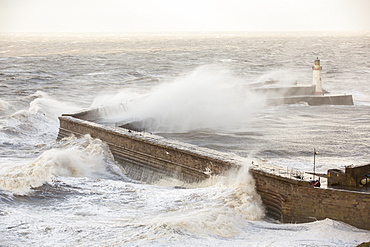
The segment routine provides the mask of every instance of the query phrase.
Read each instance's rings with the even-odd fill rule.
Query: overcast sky
[[[370,0],[0,0],[0,31],[62,32],[169,32],[184,31],[188,32],[209,31],[355,31],[370,31]]]

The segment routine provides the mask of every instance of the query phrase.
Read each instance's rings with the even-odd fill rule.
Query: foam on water
[[[93,139],[89,136],[85,136],[84,138],[78,139],[72,137],[63,141],[60,148],[54,148],[47,151],[31,162],[25,163],[4,163],[0,168],[0,189],[11,191],[18,195],[26,195],[32,192],[32,189],[37,188],[46,183],[51,183],[57,177],[102,177],[112,177],[113,173],[119,174],[123,173],[115,164],[112,156],[107,145],[97,139]]]
[[[190,189],[179,189],[177,193],[153,195],[155,197],[159,196],[162,201],[166,196],[166,201],[176,202],[171,207],[151,218],[145,219],[146,225],[150,225],[149,231],[153,234],[160,228],[166,228],[186,234],[195,234],[199,236],[204,236],[213,235],[221,237],[233,237],[240,233],[245,220],[258,220],[262,219],[264,215],[264,211],[261,200],[255,189],[254,181],[248,171],[248,167],[244,167],[237,173],[230,174],[226,177],[220,177],[212,180],[213,185],[206,187],[199,187],[195,184],[187,185]],[[208,182],[202,182],[199,186],[203,186]]]
[[[1,100],[0,98],[0,114],[3,112],[5,112],[11,108],[11,105],[7,102],[5,100]]]
[[[52,98],[47,94],[46,93],[41,91],[38,91],[34,94],[30,96],[32,97],[36,97],[30,104],[30,106],[28,111],[31,113],[36,114],[43,114],[52,119],[57,120],[57,117],[63,113],[68,112],[75,112],[82,109],[79,107],[71,104],[67,102],[60,101]]]
[[[79,110],[80,108],[67,102],[64,102],[54,99],[47,94],[41,91],[37,91],[37,92],[29,96],[30,102],[28,109],[23,109],[3,115],[0,119],[0,134],[2,138],[0,140],[0,145],[8,146],[25,146],[40,145],[54,141],[58,132],[59,125],[58,116],[65,111],[72,112]]]
[[[263,214],[260,202],[254,191],[253,183],[245,169],[208,187],[181,189],[172,187],[147,185],[106,178],[72,177],[59,177],[55,184],[70,191],[67,196],[46,200],[41,204],[27,202],[16,204],[3,204],[1,211],[3,225],[0,225],[0,242],[5,245],[13,245],[29,243],[48,246],[85,245],[114,246],[201,246],[205,245],[220,246],[231,245],[240,246],[354,246],[369,239],[369,231],[360,230],[342,223],[331,220],[326,220],[303,224],[279,224],[260,220]]]

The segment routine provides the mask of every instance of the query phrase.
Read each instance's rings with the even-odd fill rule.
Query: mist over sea
[[[316,157],[316,171],[324,173],[328,169],[369,163],[370,145],[370,33],[335,34],[331,33],[301,33],[245,34],[241,33],[185,34],[31,34],[7,33],[0,36],[0,246],[355,246],[370,239],[370,232],[328,219],[305,224],[281,224],[265,217],[263,208],[248,171],[251,162],[265,162],[285,168],[311,171],[313,167],[313,148],[320,152]],[[186,184],[170,179],[153,184],[135,181],[126,176],[124,170],[114,160],[108,148],[102,141],[89,137],[71,138],[56,142],[59,126],[58,115],[98,107],[108,107],[122,105],[101,122],[110,125],[128,118],[137,119],[154,119],[155,123],[148,131],[167,138],[238,155],[245,159],[245,167],[231,178],[220,177],[198,184]],[[283,85],[295,83],[305,85],[312,84],[312,64],[317,57],[321,59],[323,88],[334,94],[352,94],[354,106],[310,106],[303,104],[272,106],[266,104],[266,96],[250,91],[250,84],[274,80]]]

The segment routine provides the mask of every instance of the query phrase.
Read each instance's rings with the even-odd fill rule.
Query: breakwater
[[[252,89],[256,92],[267,96],[267,104],[271,105],[292,104],[296,104],[304,102],[311,106],[330,105],[354,105],[352,95],[333,95],[323,89],[323,93],[319,95],[315,94],[316,85],[306,86],[290,85],[292,86],[278,87],[274,87],[260,88]]]
[[[360,228],[370,230],[370,212],[369,208],[370,202],[370,193],[365,192],[313,187],[310,182],[297,179],[292,179],[269,173],[256,169],[250,169],[255,180],[257,192],[259,193],[266,208],[268,215],[282,222],[291,223],[307,222],[329,218],[347,223]]]
[[[132,178],[147,181],[146,177],[153,179],[159,179],[165,176],[175,177],[186,182],[193,182],[203,180],[207,178],[211,175],[219,175],[228,171],[239,167],[234,155],[230,155],[212,150],[201,148],[188,144],[168,140],[158,136],[147,133],[141,133],[121,128],[114,128],[98,124],[68,115],[59,117],[60,125],[58,139],[72,135],[79,136],[88,134],[94,138],[98,138],[107,143],[116,161],[121,164]],[[91,112],[87,112],[84,116],[88,117]],[[156,176],[151,176],[154,172]]]
[[[152,174],[157,174],[157,178],[169,176],[188,182],[200,181],[214,175],[222,175],[233,169],[238,169],[243,161],[234,155],[179,142],[173,141],[154,135],[136,132],[126,129],[106,126],[92,122],[96,116],[98,109],[59,117],[60,127],[58,139],[72,135],[79,136],[88,134],[107,143],[117,162],[121,164],[132,178],[137,179],[153,178]],[[257,191],[260,195],[268,215],[282,222],[306,222],[328,218],[345,222],[359,228],[370,230],[370,213],[368,207],[370,203],[370,193],[332,189],[314,188],[309,182],[297,179],[288,178],[266,172],[253,167],[250,171],[254,178]]]

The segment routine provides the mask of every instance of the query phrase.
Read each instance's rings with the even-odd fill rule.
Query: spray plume
[[[154,88],[148,93],[139,94],[130,90],[123,91],[109,99],[101,97],[103,104],[112,104],[112,98],[115,104],[120,103],[125,104],[126,111],[118,113],[105,119],[106,122],[123,122],[133,119],[143,120],[146,121],[145,128],[151,131],[170,132],[187,132],[198,129],[232,129],[236,125],[247,124],[251,117],[264,106],[265,98],[262,96],[250,91],[243,81],[232,74],[229,70],[213,65],[199,67],[192,72],[184,76],[178,78],[171,82],[162,84]],[[100,104],[95,100],[94,105]]]

